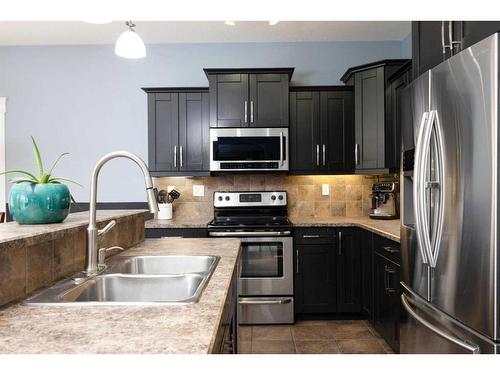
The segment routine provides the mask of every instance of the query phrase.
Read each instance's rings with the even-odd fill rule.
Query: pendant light
[[[115,49],[115,54],[121,57],[131,59],[137,59],[142,58],[146,56],[146,49],[144,43],[140,37],[133,28],[136,26],[132,21],[128,21],[124,23],[129,29],[122,33],[116,42]]]

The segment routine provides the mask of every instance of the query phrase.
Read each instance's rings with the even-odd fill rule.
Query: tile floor
[[[314,321],[299,321],[292,325],[265,325],[243,326],[239,327],[240,342],[239,353],[244,354],[382,354],[393,353],[392,350],[374,329],[368,321],[362,320],[316,320]]]

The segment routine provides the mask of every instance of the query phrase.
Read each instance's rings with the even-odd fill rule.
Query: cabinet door
[[[336,292],[335,251],[333,243],[323,245],[295,245],[295,309],[296,313],[333,313],[337,311],[336,306]]]
[[[385,163],[387,168],[395,169],[399,169],[401,146],[401,99],[402,91],[410,81],[411,70],[401,73],[401,76],[391,82],[388,93],[389,109],[390,107],[389,113],[390,117],[386,119],[386,135],[385,158]]]
[[[448,48],[443,54],[443,36],[447,42],[448,38],[448,23],[443,21],[414,21],[412,24],[412,47],[413,69],[413,76],[416,78],[427,70],[431,69],[452,55]]]
[[[262,74],[249,74],[249,126],[254,127],[288,127],[289,107],[288,108],[289,83],[287,74],[277,74],[266,73]]]
[[[320,168],[326,172],[338,172],[343,173],[353,171],[354,167],[354,117],[353,94],[351,91],[329,91],[320,93],[320,111],[321,109],[320,122],[321,141],[320,150],[321,157],[320,164]]]
[[[399,328],[400,306],[399,298],[400,292],[399,286],[400,276],[400,271],[399,266],[386,258],[377,252],[374,252],[374,296],[373,323],[377,331],[391,347],[395,352],[399,352]]]
[[[384,86],[384,68],[380,67],[357,73],[355,77],[355,148],[356,170],[373,169],[385,168],[385,153],[384,149],[385,135]]]
[[[361,299],[362,311],[366,318],[367,318],[371,321],[373,319],[372,315],[373,303],[373,235],[370,231],[362,230],[361,241],[361,247],[360,251],[361,255],[361,265],[362,269],[361,274]]]
[[[154,94],[148,94],[148,157],[150,170],[155,171],[177,171],[179,166],[176,153],[178,146],[178,93],[156,93]]]
[[[179,149],[179,169],[182,171],[208,171],[209,169],[209,109],[209,100],[208,93],[179,93],[179,138],[180,142]]]
[[[319,92],[290,92],[290,140],[289,144],[290,150],[290,172],[298,172],[305,173],[317,171],[319,169],[320,157],[320,136],[319,132],[320,108]]]
[[[210,127],[241,127],[248,126],[249,120],[248,83],[248,74],[209,74],[210,100]]]
[[[355,228],[338,229],[337,238],[338,242],[337,247],[337,307],[339,312],[350,313],[356,313],[361,312],[361,269],[360,248],[358,232]]]
[[[463,36],[462,43],[462,49],[465,49],[487,37],[497,32],[500,32],[500,21],[462,21],[462,32]]]

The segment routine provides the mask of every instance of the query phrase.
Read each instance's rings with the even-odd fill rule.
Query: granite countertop
[[[89,222],[89,211],[70,214],[62,223],[50,224],[26,225],[21,225],[14,221],[0,224],[0,245],[7,242],[24,240],[31,243],[41,242],[39,240],[51,240],[54,233],[72,229],[83,226],[87,226]],[[97,221],[100,222],[112,219],[117,219],[136,214],[142,214],[148,211],[141,209],[134,210],[97,210]]]
[[[202,354],[211,352],[221,320],[224,305],[239,255],[240,239],[191,239],[167,238],[165,239],[149,239],[136,246],[125,251],[121,255],[217,255],[221,258],[198,303],[182,305],[73,307],[69,306],[38,307],[15,304],[0,310],[0,353],[80,353],[84,354],[101,353],[179,353]]]
[[[378,220],[367,217],[343,217],[315,218],[303,217],[299,218],[295,217],[291,217],[290,219],[295,227],[338,226],[356,226],[365,229],[382,236],[397,242],[400,242],[400,219],[390,220]]]
[[[150,219],[145,222],[145,228],[149,229],[162,228],[206,228],[208,224],[209,220],[205,219],[194,218],[187,220],[185,218],[175,217],[172,219],[168,220]]]

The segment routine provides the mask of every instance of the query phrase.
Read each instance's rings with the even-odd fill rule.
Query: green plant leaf
[[[57,158],[48,172],[49,177],[52,174],[53,170],[60,160],[61,158],[67,155],[69,155],[69,152],[64,152],[66,153],[63,153]]]
[[[79,210],[81,208],[71,193],[70,195],[71,201],[76,205]]]
[[[10,180],[11,183],[15,184],[23,182],[35,183],[34,184],[38,183],[38,181],[21,177],[15,177]]]
[[[60,183],[62,181],[71,182],[80,186],[81,187],[83,187],[83,185],[73,180],[61,177],[53,177],[48,180],[48,183]]]
[[[51,175],[46,173],[42,173],[44,174],[40,177],[40,183],[45,184],[49,182]]]
[[[40,177],[42,177],[44,173],[42,161],[38,146],[33,136],[31,136],[32,141],[33,145],[33,151],[35,158],[36,162]]]
[[[19,170],[15,169],[16,170],[7,170],[3,172],[0,173],[0,175],[11,173],[18,173],[26,175],[30,177],[30,179],[32,179],[38,183],[39,181],[39,179],[35,176],[32,174],[28,172],[23,170]]]

